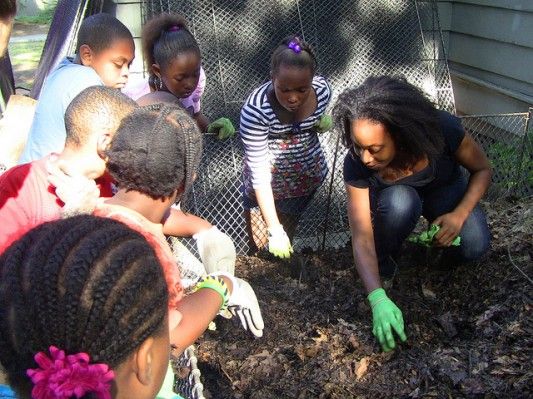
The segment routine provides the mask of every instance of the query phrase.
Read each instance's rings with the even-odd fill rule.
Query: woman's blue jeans
[[[379,264],[380,271],[384,276],[395,270],[390,257],[397,255],[403,242],[415,227],[421,215],[431,222],[439,216],[452,211],[464,196],[467,186],[466,178],[462,177],[451,184],[428,191],[422,191],[406,185],[395,185],[380,189],[370,189],[370,196],[375,245]],[[453,262],[462,262],[475,260],[479,258],[488,250],[490,243],[490,234],[484,213],[478,203],[465,222],[460,232],[461,240],[461,246],[447,248],[446,252]]]

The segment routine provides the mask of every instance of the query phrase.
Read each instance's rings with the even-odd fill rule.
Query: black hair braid
[[[38,262],[49,265],[39,273],[30,273],[29,285],[35,287],[43,287],[43,290],[37,290],[33,293],[37,309],[38,310],[36,320],[39,323],[44,335],[43,339],[52,342],[65,342],[65,329],[49,329],[50,323],[59,323],[66,325],[66,315],[61,304],[64,293],[64,281],[65,275],[63,267],[64,260],[68,258],[72,250],[73,243],[77,243],[90,232],[88,225],[79,225],[72,228],[67,235],[58,238],[58,240],[51,240],[48,234],[42,234],[38,237],[39,243],[31,248],[24,264],[26,269],[31,270],[33,262]],[[46,228],[50,229],[53,227],[49,226]]]
[[[99,311],[106,316],[99,325],[99,329],[93,329],[92,339],[86,339],[87,343],[91,349],[96,350],[99,348],[103,349],[107,346],[113,344],[120,346],[124,344],[129,340],[123,340],[132,334],[137,335],[134,331],[143,330],[142,327],[149,318],[155,311],[154,306],[158,304],[150,295],[143,295],[143,287],[151,282],[145,278],[140,278],[136,277],[143,274],[138,269],[143,267],[143,263],[136,261],[129,263],[129,269],[125,272],[128,276],[128,287],[123,286],[120,280],[114,284],[114,288],[122,294],[114,298],[110,298],[107,302],[104,297],[99,300],[100,304]],[[143,305],[140,309],[135,309],[135,312],[119,313],[112,312],[116,308],[126,308],[128,304],[137,302]],[[114,342],[107,342],[107,337],[118,328]],[[142,248],[129,247],[129,252],[136,252]],[[130,259],[112,259],[113,264],[119,261],[130,261]],[[108,273],[101,276],[100,283],[106,280]]]
[[[185,213],[186,210],[186,205],[185,203],[192,188],[200,162],[203,148],[203,139],[199,131],[195,122],[190,118],[181,118],[177,114],[175,120],[180,127],[179,131],[182,133],[184,146],[184,170],[183,193],[181,199],[182,209]]]
[[[118,320],[118,324],[112,325],[110,320],[104,328],[97,340],[92,343],[88,348],[95,351],[99,350],[102,355],[109,354],[117,354],[116,358],[110,356],[109,363],[117,363],[122,359],[118,357],[121,352],[126,353],[131,353],[137,346],[134,342],[142,342],[153,334],[149,327],[154,323],[158,323],[162,322],[158,314],[158,302],[150,301],[144,301],[138,312],[128,315],[122,319]],[[119,329],[115,334],[115,339],[111,341],[106,340],[110,333],[117,329],[117,325]],[[119,305],[127,306],[126,301],[124,297]],[[138,285],[142,286],[142,282]]]
[[[121,279],[116,280],[116,265],[124,264],[129,265],[129,269],[125,270],[124,274],[130,276],[131,270],[137,263],[141,264],[144,260],[142,246],[136,245],[121,237],[117,234],[114,240],[115,247],[103,258],[99,259],[96,271],[87,282],[83,289],[81,296],[86,304],[87,311],[84,316],[86,326],[96,326],[99,328],[92,328],[89,334],[85,334],[80,344],[83,346],[88,346],[97,341],[97,337],[100,336],[103,326],[113,320],[118,320],[123,316],[119,314],[113,315],[112,310],[115,305],[120,301],[122,297],[133,295],[133,300],[137,294],[131,287],[125,288]],[[112,288],[120,291],[122,295],[114,297],[106,295]],[[135,286],[139,283],[130,277],[123,281]],[[102,320],[101,314],[111,315]],[[122,247],[127,246],[127,249]]]
[[[22,290],[23,285],[20,267],[26,257],[29,245],[37,235],[30,231],[24,238],[12,244],[0,257],[0,362],[7,368],[2,359],[10,359],[12,366],[12,372],[11,379],[17,381],[25,378],[25,371],[24,367],[32,358],[26,354],[21,353],[25,345],[30,345],[24,333],[32,328],[32,322],[31,318],[36,312],[29,312],[20,314],[15,310],[27,308],[26,295],[14,295],[9,302],[4,299],[17,289]],[[9,250],[9,256],[6,255]],[[17,333],[19,330],[22,334]]]
[[[298,67],[301,68],[309,68],[314,76],[317,68],[317,60],[315,52],[311,45],[296,35],[292,35],[283,39],[275,49],[271,57],[271,73],[276,74],[281,65]],[[288,46],[292,41],[300,47],[301,51],[297,53]]]
[[[167,198],[173,195],[177,189],[183,188],[184,192],[182,199],[186,197],[193,183],[195,174],[199,164],[202,151],[202,136],[195,122],[182,107],[172,104],[155,104],[140,108],[124,118],[107,152],[108,160],[108,170],[121,189],[138,191],[155,199]]]
[[[71,316],[66,319],[66,340],[72,347],[81,347],[83,341],[87,341],[89,334],[83,333],[98,330],[105,320],[102,320],[103,308],[107,300],[112,300],[113,296],[108,295],[125,272],[120,270],[143,253],[139,251],[134,251],[130,248],[126,251],[122,250],[123,232],[119,229],[108,229],[105,239],[98,234],[89,234],[86,238],[89,249],[83,258],[73,259],[72,263],[64,265],[74,273],[79,273],[79,278],[63,282],[66,290],[61,302],[65,310],[64,314]],[[110,252],[121,251],[122,256],[115,258],[113,263],[106,261]],[[113,242],[113,248],[109,248],[107,252],[103,253],[97,249],[105,246],[100,241]]]
[[[167,313],[168,291],[162,268],[153,249],[143,236],[115,220],[84,215],[40,225],[12,244],[0,257],[0,361],[7,372],[10,384],[23,397],[28,396],[32,385],[25,371],[36,366],[33,357],[39,351],[48,352],[49,346],[53,345],[69,353],[88,352],[92,362],[108,364],[112,369],[124,360],[148,337],[160,332]]]

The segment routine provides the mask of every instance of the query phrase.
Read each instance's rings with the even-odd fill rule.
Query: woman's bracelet
[[[222,298],[222,304],[220,308],[221,312],[227,308],[230,296],[228,287],[223,278],[219,276],[215,276],[207,275],[200,279],[193,291],[193,293],[203,288],[207,288],[216,291]]]

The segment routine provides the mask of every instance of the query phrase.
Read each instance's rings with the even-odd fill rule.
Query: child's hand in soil
[[[254,336],[258,338],[263,336],[264,322],[256,295],[253,289],[248,282],[225,272],[217,272],[210,274],[214,276],[224,276],[232,282],[232,291],[227,304],[227,307],[233,316],[238,316],[242,326],[246,331],[250,331]]]
[[[290,240],[285,231],[281,224],[276,226],[268,228],[268,251],[275,256],[282,259],[286,259],[290,258],[291,254],[293,253],[293,249]]]

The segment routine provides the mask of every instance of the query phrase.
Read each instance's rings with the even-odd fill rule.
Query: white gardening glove
[[[236,252],[234,244],[230,237],[218,230],[217,226],[213,226],[192,236],[196,241],[199,254],[203,264],[208,274],[216,272],[226,272],[234,276],[236,257]]]
[[[264,323],[256,295],[249,283],[242,279],[233,276],[228,273],[221,272],[211,273],[215,276],[222,276],[226,277],[232,281],[233,289],[228,302],[228,308],[233,316],[238,316],[244,329],[251,332],[256,337],[262,337],[264,327]]]
[[[48,181],[55,189],[55,193],[64,204],[62,214],[65,216],[78,213],[92,213],[100,196],[100,191],[94,180],[88,178],[82,175],[70,175],[65,172],[61,165],[51,159],[46,165],[48,176]]]
[[[293,249],[291,244],[289,238],[284,230],[283,226],[280,224],[273,227],[268,228],[268,251],[275,256],[283,259],[286,258],[290,258],[291,254],[293,253]]]

